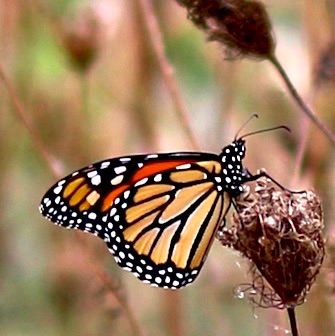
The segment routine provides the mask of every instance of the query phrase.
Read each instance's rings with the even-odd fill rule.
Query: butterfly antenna
[[[258,118],[258,114],[255,113],[253,114],[245,121],[237,132],[234,138],[234,140],[235,142],[238,138],[238,136],[240,133],[250,121],[254,118]]]
[[[273,131],[282,129],[283,130],[288,131],[286,132],[291,132],[290,128],[284,125],[280,125],[275,127],[263,129],[256,131],[252,131],[254,132],[247,133],[241,136],[240,139],[243,139],[250,136],[257,134]]]

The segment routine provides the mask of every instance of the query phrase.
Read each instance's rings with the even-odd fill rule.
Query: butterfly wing
[[[117,263],[123,268],[132,272],[142,281],[165,288],[179,288],[194,281],[204,262],[216,231],[230,205],[230,195],[222,190],[220,176],[222,168],[216,155],[204,153],[172,153],[166,154],[139,155],[114,159],[97,163],[74,173],[59,182],[47,192],[41,203],[40,210],[51,221],[68,228],[74,228],[95,234],[105,240]]]

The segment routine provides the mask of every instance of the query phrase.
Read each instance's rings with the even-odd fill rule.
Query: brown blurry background
[[[144,285],[128,272],[119,269],[102,241],[90,236],[54,226],[39,214],[38,207],[41,197],[56,179],[15,110],[13,103],[1,81],[0,97],[0,335],[136,335],[188,335],[285,335],[288,328],[285,310],[252,308],[247,299],[240,300],[234,293],[239,284],[248,282],[248,264],[237,254],[215,243],[200,276],[194,284],[176,293]],[[175,108],[162,77],[148,36],[139,2],[135,0],[55,1],[37,1],[1,0],[0,5],[0,61],[16,92],[35,132],[51,155],[57,158],[60,172],[64,175],[89,163],[113,156],[156,151],[193,150],[192,146],[176,114]],[[255,112],[261,117],[251,122],[243,132],[284,124],[291,128],[292,133],[278,131],[248,138],[245,165],[253,172],[264,166],[271,176],[292,189],[315,188],[324,201],[326,235],[332,244],[334,210],[335,166],[334,153],[328,140],[309,122],[292,101],[275,69],[269,63],[246,60],[230,62],[224,60],[224,52],[214,43],[207,43],[203,34],[187,20],[185,10],[172,1],[154,1],[167,55],[174,68],[179,90],[190,116],[190,125],[202,150],[219,153],[221,148],[231,141],[239,128]],[[276,54],[300,93],[330,127],[335,129],[335,57],[334,38],[335,6],[332,1],[288,0],[265,0],[265,4],[272,19],[277,43]],[[305,304],[296,310],[301,335],[334,335],[334,289],[333,268],[329,257]],[[101,278],[101,270],[109,276],[117,288],[106,288]],[[298,145],[307,138],[302,161],[297,160]],[[128,315],[114,295],[115,290],[128,304]],[[138,326],[134,329],[129,316],[135,317]]]

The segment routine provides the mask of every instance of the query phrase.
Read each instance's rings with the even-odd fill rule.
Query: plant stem
[[[269,60],[275,67],[278,71],[283,79],[289,91],[293,98],[301,109],[306,115],[320,130],[332,143],[335,146],[335,135],[333,131],[324,123],[320,120],[316,114],[307,105],[301,97],[295,88],[287,74],[275,55],[272,55]]]
[[[149,35],[157,60],[162,76],[176,109],[177,116],[184,131],[193,148],[198,150],[199,146],[190,124],[190,117],[188,113],[184,102],[180,93],[174,76],[174,72],[172,67],[169,63],[164,51],[164,46],[162,37],[154,11],[152,0],[140,0],[139,2],[141,7]]]
[[[8,92],[8,94],[14,105],[14,111],[22,124],[28,132],[38,152],[45,161],[49,169],[56,178],[60,178],[64,173],[62,165],[56,160],[45,145],[34,125],[33,122],[16,92],[14,86],[11,81],[7,76],[1,63],[0,64],[0,78]],[[85,247],[95,266],[96,274],[106,287],[110,293],[114,296],[122,308],[127,319],[133,330],[133,334],[137,336],[143,336],[144,334],[132,311],[127,303],[120,295],[117,291],[115,283],[108,275],[108,272],[104,270],[100,263],[96,262],[96,258],[91,251],[88,251],[87,247]],[[80,234],[77,234],[78,238],[83,246],[84,245]]]
[[[81,233],[76,231],[77,237],[82,247],[87,254],[87,257],[91,264],[94,270],[96,275],[99,279],[108,292],[111,293],[122,309],[125,316],[132,329],[134,336],[143,336],[145,335],[133,312],[129,306],[126,298],[122,294],[120,290],[120,284],[116,281],[108,274],[104,268],[101,263],[96,262],[96,257],[93,252],[89,248],[85,242]]]
[[[53,156],[45,145],[42,139],[36,129],[29,115],[23,106],[20,100],[12,83],[5,73],[3,66],[0,63],[0,78],[2,81],[14,106],[14,111],[16,115],[28,132],[38,152],[43,158],[47,163],[48,166],[54,177],[59,178],[63,173],[63,168],[60,162]]]
[[[81,72],[79,77],[80,83],[80,91],[81,99],[80,97],[81,103],[81,111],[82,117],[88,118],[89,114],[89,73],[87,72]]]
[[[295,307],[288,307],[287,310],[289,318],[291,328],[292,336],[299,336],[297,324],[295,312]]]

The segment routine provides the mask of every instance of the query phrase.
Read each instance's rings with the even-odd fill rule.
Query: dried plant
[[[324,134],[335,145],[335,135],[329,127],[321,121],[314,111],[308,106],[299,94],[279,61],[275,55],[275,42],[270,20],[265,6],[261,1],[247,0],[175,0],[181,5],[187,9],[189,19],[198,27],[204,31],[207,36],[209,41],[216,41],[225,48],[225,53],[228,58],[247,57],[259,60],[269,60],[278,71],[294,100],[303,112]]]
[[[243,194],[236,202],[239,215],[235,214],[232,227],[220,231],[219,236],[223,244],[239,250],[250,259],[259,262],[253,264],[251,271],[253,278],[252,284],[238,287],[239,293],[247,294],[255,305],[265,307],[287,308],[291,317],[295,306],[303,303],[318,273],[324,257],[324,242],[321,234],[322,224],[322,214],[320,202],[315,194],[308,192],[304,194],[293,194],[279,189],[269,181],[258,181],[256,192]],[[258,60],[269,59],[278,69],[282,68],[274,56],[275,48],[275,41],[269,17],[265,8],[260,1],[176,0],[182,5],[186,7],[193,22],[207,34],[210,41],[215,41],[223,46],[227,57],[232,59],[246,57]],[[6,52],[13,65],[24,63],[22,56],[26,53],[12,54],[13,47],[22,44],[13,39],[12,44],[4,45],[4,65],[0,65],[0,77],[13,103],[13,112],[17,113],[18,119],[27,130],[39,153],[45,160],[53,175],[58,176],[64,174],[62,164],[51,155],[49,139],[43,140],[40,136],[41,130],[35,124],[31,109],[40,107],[35,104],[32,108],[18,89],[22,86],[31,88],[27,95],[30,99],[33,93],[43,96],[38,102],[48,101],[48,105],[42,105],[43,114],[36,116],[46,121],[43,125],[49,129],[55,129],[61,141],[66,131],[59,132],[57,126],[52,124],[52,110],[48,106],[57,105],[57,100],[39,91],[35,81],[32,86],[29,76],[29,84],[16,82],[17,78],[11,72],[10,64],[6,64]],[[45,21],[58,40],[58,44],[64,48],[76,70],[85,76],[95,63],[100,50],[107,47],[100,39],[101,27],[95,25],[94,18],[88,16],[75,22],[60,25],[60,20],[52,15]],[[103,292],[108,291],[106,299],[117,302],[116,306],[121,308],[135,335],[143,335],[142,329],[145,325],[139,325],[134,316],[146,313],[147,307],[141,305],[141,310],[133,310],[113,273],[102,259],[80,240],[84,252],[79,255],[79,261],[88,262],[85,266],[86,272],[92,279],[91,284]],[[142,14],[148,27],[148,31],[162,75],[180,116],[180,122],[194,149],[198,148],[197,140],[191,128],[190,120],[184,107],[184,103],[173,76],[173,69],[164,54],[164,43],[159,30],[158,21],[151,0],[141,0]],[[29,304],[21,310],[20,282],[26,286],[24,271],[15,286],[20,309],[14,327],[21,328],[24,316],[33,316],[37,311],[37,316],[42,316],[41,321],[48,321],[50,313],[55,317],[52,321],[37,324],[37,328],[47,327],[51,332],[64,328],[64,333],[69,333],[72,325],[76,324],[89,333],[86,329],[89,323],[86,318],[91,310],[80,304],[71,289],[65,294],[77,304],[77,310],[69,313],[70,327],[64,327],[52,310],[53,300],[48,307],[47,296],[40,300],[35,292],[25,288],[25,293],[32,292],[34,300],[27,300]],[[12,160],[4,160],[11,165],[10,171],[3,174],[4,198],[10,206],[3,208],[4,224],[15,214],[20,213],[22,218],[34,218],[35,208],[26,213],[26,206],[30,200],[22,201],[18,186],[23,186],[25,190],[31,190],[26,184],[30,178],[36,186],[41,184],[41,178],[35,169],[29,169],[36,153],[30,153],[28,165],[23,166],[21,160],[18,165],[24,174],[17,180],[18,169],[12,169]],[[178,327],[178,323],[186,321],[184,305],[179,296],[167,297],[168,309],[162,313],[166,320]],[[334,49],[329,48],[325,53],[317,69],[316,80],[321,85],[332,81],[332,60]],[[13,267],[15,273],[19,260],[23,265],[27,260],[29,265],[31,254],[27,253],[21,261],[17,248],[20,244],[4,245],[3,250],[8,252],[3,259],[2,271]],[[39,224],[36,229],[48,251],[41,249],[40,253],[49,256],[49,249],[51,245],[61,251],[59,259],[50,258],[64,264],[65,256],[59,243],[55,236],[46,237]],[[28,2],[19,7],[9,1],[4,8],[8,23],[22,18],[7,14],[24,12]],[[101,82],[106,82],[106,72],[111,73],[109,66],[116,61],[112,58],[105,64],[102,79],[95,73],[93,85],[101,93]],[[22,32],[41,22],[34,17],[30,22],[11,27],[18,32],[16,38],[21,42]],[[34,288],[52,287],[52,281],[48,278],[36,276]],[[94,123],[97,116],[105,118],[107,124],[110,119],[111,104],[109,100],[104,109],[106,115],[95,113]],[[45,81],[45,91],[55,92],[55,85],[61,86],[60,81]],[[12,225],[3,225],[3,242],[12,240],[7,237],[12,234]],[[298,95],[283,70],[279,70],[291,91],[293,96]],[[5,292],[9,299],[5,311],[15,308],[15,295],[9,295]],[[77,103],[72,96],[73,101],[69,102],[65,114],[71,118],[74,114],[73,104]],[[10,33],[10,24],[5,24],[5,35],[7,43],[16,36]],[[99,317],[99,324],[105,335],[107,330],[97,308],[96,313]],[[116,116],[120,119],[124,118],[124,108],[118,108]],[[15,129],[11,123],[3,126],[14,134]],[[8,102],[3,98],[3,111],[8,112]],[[34,43],[29,43],[36,54],[40,47]],[[40,11],[39,16],[48,17],[48,6],[46,11]],[[210,284],[210,292],[217,296],[216,288]],[[23,221],[25,227],[29,227],[29,232],[33,232],[34,227]],[[122,41],[132,36],[128,33],[120,36]],[[130,134],[126,128],[122,129],[125,139]],[[35,192],[29,194],[35,202],[38,187]],[[95,137],[93,133],[84,133],[85,138]],[[164,306],[164,301],[156,310],[157,315]],[[86,117],[76,120],[77,124],[85,122]],[[135,305],[144,296],[134,297]],[[85,287],[84,297],[93,287]],[[332,140],[332,133],[326,129],[325,133]],[[117,328],[113,325],[112,333],[119,334]],[[334,252],[333,244],[330,244],[329,254]],[[73,157],[80,152],[72,148]],[[14,195],[18,198],[13,202],[8,202]],[[43,301],[43,305],[36,304],[35,299]],[[295,211],[287,216],[287,208]],[[27,42],[33,36],[30,32],[27,36]],[[53,281],[57,282],[57,267]],[[61,294],[68,283],[60,287]],[[45,291],[38,291],[38,295],[45,295]],[[9,146],[10,156],[15,151]],[[12,260],[13,254],[17,258],[13,264]],[[119,76],[112,76],[119,83]],[[79,279],[84,280],[83,274],[79,274]],[[331,163],[331,156],[327,157],[327,162]],[[6,226],[11,228],[8,236]],[[20,240],[23,232],[18,230]],[[211,311],[217,310],[209,304]],[[82,151],[89,151],[84,145]],[[27,315],[24,309],[31,309]],[[70,273],[74,272],[70,263]],[[174,332],[181,335],[184,331]],[[106,90],[111,93],[109,85]],[[59,157],[64,156],[60,150]],[[157,138],[157,142],[161,142],[161,138]],[[98,152],[95,147],[94,156]],[[291,270],[287,265],[293,265]],[[17,68],[14,73],[21,70]],[[37,7],[37,1],[33,3]]]
[[[216,41],[226,47],[226,54],[229,58],[244,57],[250,57],[258,59],[268,59],[274,52],[275,44],[272,33],[271,22],[263,4],[258,1],[219,1],[203,0],[201,1],[177,0],[178,3],[186,7],[188,11],[188,18],[200,28],[204,30],[210,41]]]
[[[85,6],[72,15],[72,17],[66,16],[61,19],[53,14],[51,10],[42,2],[36,1],[33,4],[41,15],[42,14],[47,20],[54,34],[69,60],[72,67],[77,71],[84,74],[86,72],[92,67],[96,60],[103,43],[103,22],[94,8]]]
[[[63,46],[74,68],[81,72],[85,72],[91,67],[95,60],[99,49],[100,36],[101,36],[99,23],[93,12],[86,12],[73,21],[67,22],[62,26],[61,35]]]
[[[324,258],[325,250],[324,239],[322,235],[323,223],[323,214],[320,200],[314,192],[310,191],[295,193],[281,189],[271,180],[262,178],[257,181],[254,193],[250,192],[250,188],[236,200],[236,211],[233,216],[233,222],[230,228],[223,228],[218,232],[218,237],[222,244],[238,251],[251,261],[252,284],[239,287],[239,291],[248,295],[252,303],[260,307],[269,307],[284,308],[292,310],[296,306],[304,303],[307,295],[318,274]]]
[[[334,84],[335,80],[335,45],[333,44],[329,44],[326,49],[321,52],[320,56],[315,68],[314,77],[314,85],[317,87],[330,83]]]

